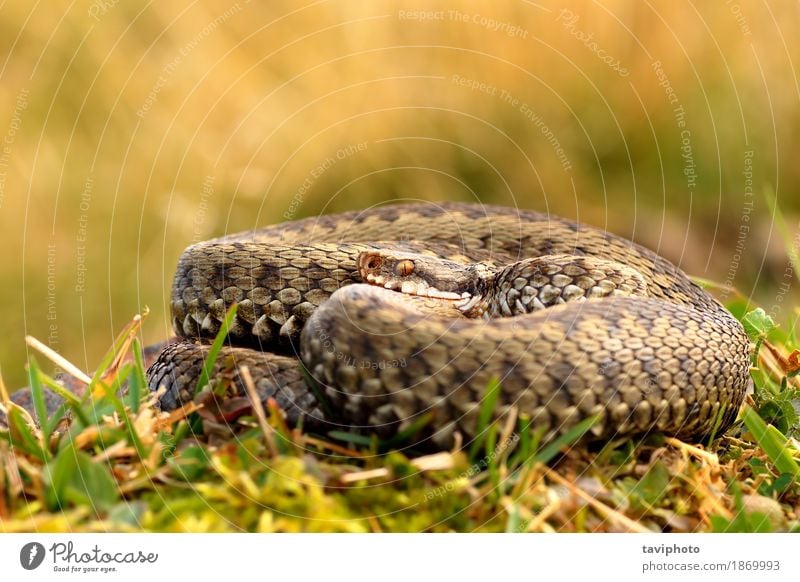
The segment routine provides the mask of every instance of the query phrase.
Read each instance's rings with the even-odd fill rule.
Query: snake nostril
[[[382,262],[380,257],[376,256],[377,255],[373,255],[368,257],[365,263],[366,268],[372,270],[376,269],[380,267]]]

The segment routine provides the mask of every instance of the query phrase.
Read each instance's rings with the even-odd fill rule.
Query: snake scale
[[[493,379],[499,380],[495,417],[517,414],[551,437],[563,433],[590,416],[596,417],[590,436],[597,439],[659,431],[688,438],[724,430],[735,418],[749,384],[750,343],[740,322],[673,264],[648,249],[600,229],[533,211],[465,203],[417,203],[392,205],[289,222],[196,244],[182,254],[174,280],[171,304],[174,330],[186,340],[167,346],[147,373],[151,390],[162,388],[161,407],[170,410],[189,400],[209,348],[206,341],[218,332],[228,308],[236,302],[238,310],[215,368],[216,381],[226,381],[232,397],[247,403],[241,366],[249,367],[260,399],[275,398],[291,424],[302,421],[306,427],[343,427],[387,437],[421,424],[417,439],[429,439],[437,446],[450,446],[457,432],[467,439],[476,437],[481,404]]]

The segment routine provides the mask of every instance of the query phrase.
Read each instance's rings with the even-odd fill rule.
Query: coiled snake
[[[553,437],[588,417],[597,416],[590,433],[597,439],[656,430],[688,438],[723,430],[734,420],[748,386],[750,342],[738,321],[674,265],[647,249],[602,230],[531,211],[461,203],[395,205],[295,221],[193,245],[181,256],[171,292],[174,330],[185,338],[211,338],[216,334],[229,306],[238,302],[238,311],[228,336],[233,347],[224,347],[214,371],[241,399],[246,394],[239,367],[247,364],[261,399],[275,398],[292,424],[302,420],[307,427],[344,426],[389,437],[410,426],[423,425],[418,437],[448,447],[456,430],[468,439],[475,436],[481,404],[492,379],[500,380],[495,416],[516,413]],[[189,340],[169,345],[147,372],[151,389],[166,388],[160,406],[170,410],[190,398],[209,346]],[[427,422],[414,424],[425,413]]]

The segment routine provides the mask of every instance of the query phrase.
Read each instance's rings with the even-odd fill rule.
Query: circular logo
[[[29,542],[23,546],[20,552],[20,562],[23,568],[27,570],[33,570],[39,567],[42,563],[45,557],[45,549],[43,545],[37,542]]]

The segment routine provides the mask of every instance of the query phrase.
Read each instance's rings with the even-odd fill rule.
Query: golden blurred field
[[[86,370],[93,369],[116,331],[148,305],[145,341],[156,341],[170,334],[166,313],[173,264],[190,242],[295,217],[362,207],[393,199],[476,200],[545,210],[602,226],[651,246],[696,276],[732,283],[785,323],[797,301],[793,274],[764,193],[775,191],[792,237],[800,215],[800,81],[798,77],[800,11],[796,2],[506,2],[394,2],[372,1],[151,3],[147,6],[115,0],[31,4],[17,0],[0,6],[0,230],[3,336],[0,352],[3,376],[10,387],[24,385],[25,334],[35,335]]]

